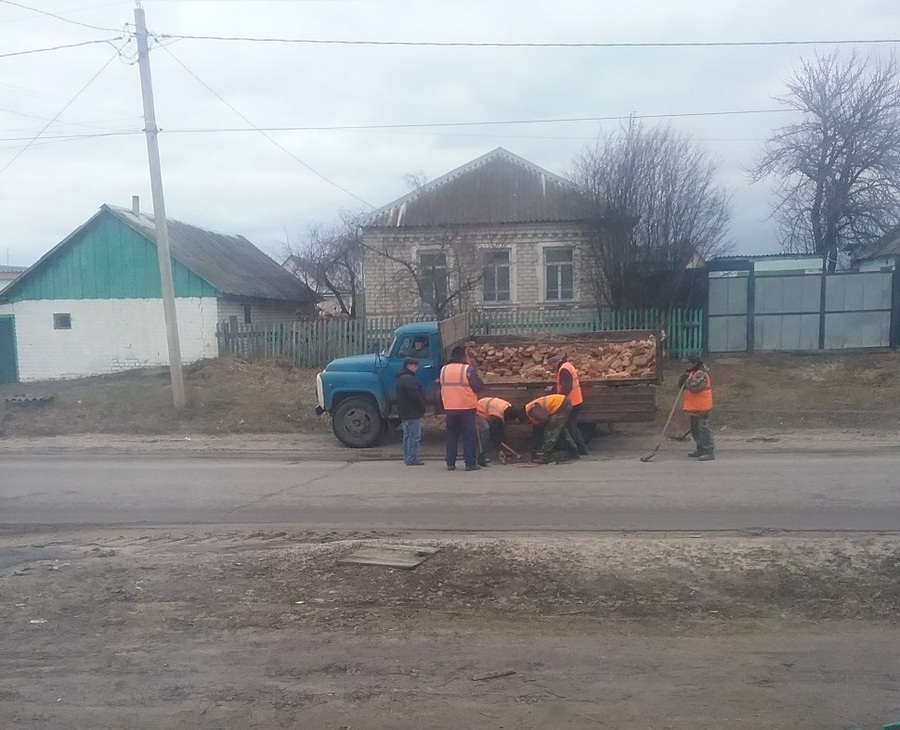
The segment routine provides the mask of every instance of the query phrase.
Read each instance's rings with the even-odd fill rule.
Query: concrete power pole
[[[158,256],[171,379],[175,409],[182,409],[185,405],[185,392],[179,341],[172,269],[158,145],[158,129],[156,123],[149,57],[148,38],[144,11],[137,0],[135,11],[136,36],[149,164]]]

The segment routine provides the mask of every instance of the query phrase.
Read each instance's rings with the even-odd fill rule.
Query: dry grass
[[[327,432],[330,423],[313,415],[315,403],[314,369],[298,369],[279,361],[252,363],[233,357],[198,362],[184,370],[188,405],[183,414],[174,412],[167,368],[161,368],[84,379],[0,386],[0,435],[17,436],[86,433],[160,434],[187,431],[198,434]],[[733,428],[784,428],[825,427],[891,429],[900,428],[900,354],[889,352],[856,354],[778,355],[709,358],[716,401],[716,424]],[[665,380],[657,397],[661,420],[665,418],[675,396],[681,363],[667,363]],[[15,406],[1,401],[17,393],[53,397],[47,405]]]
[[[209,434],[315,431],[328,429],[328,424],[314,415],[316,370],[298,369],[279,361],[249,363],[235,357],[201,361],[184,369],[187,408],[178,414],[172,406],[172,393],[167,367],[83,379],[0,386],[0,398],[23,394],[54,397],[45,405],[18,406],[2,403],[0,413],[0,435],[49,435],[79,433],[124,433],[147,434],[176,433],[184,430]]]

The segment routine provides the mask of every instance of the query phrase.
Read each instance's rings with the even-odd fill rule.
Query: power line
[[[900,39],[838,39],[761,41],[657,42],[526,42],[400,41],[355,40],[263,37],[183,35],[179,34],[156,34],[161,39],[196,40],[213,41],[321,45],[368,46],[498,48],[638,48],[751,47],[830,45],[864,45],[900,43]]]
[[[0,58],[13,57],[73,48],[84,46],[99,44],[110,44],[123,39],[125,36],[121,35],[115,38],[102,40],[94,40],[42,48],[0,54]],[[0,0],[0,2],[4,2],[8,0]]]
[[[61,21],[90,29],[111,32],[118,32],[120,29],[114,29],[106,28],[84,23],[70,19],[54,13],[42,10],[10,0],[0,0],[0,3],[16,7],[40,14],[45,16],[52,17]]]
[[[41,136],[77,99],[110,64],[119,56],[118,50],[91,78],[57,113],[29,142],[0,169],[0,176],[4,172],[28,149],[38,140]]]
[[[375,207],[336,182],[330,179],[312,167],[269,135],[262,129],[258,127],[249,119],[209,86],[166,48],[162,47],[164,51],[176,61],[186,72],[249,125],[256,131],[260,133],[276,146],[308,170],[324,181],[371,208]]]

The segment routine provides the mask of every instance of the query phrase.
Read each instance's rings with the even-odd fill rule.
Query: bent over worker
[[[713,404],[711,381],[707,368],[699,355],[689,357],[687,370],[679,377],[679,386],[684,386],[683,397],[683,410],[689,415],[691,432],[696,444],[696,449],[688,455],[701,461],[714,461],[714,442],[711,419]]]
[[[476,412],[480,446],[479,463],[484,467],[487,462],[488,445],[492,446],[492,451],[501,452],[503,444],[506,440],[505,423],[514,419],[515,411],[511,403],[498,397],[485,397],[478,400]]]
[[[556,393],[564,395],[569,399],[572,405],[571,414],[567,423],[567,428],[576,444],[578,453],[585,456],[588,452],[587,445],[578,426],[578,416],[582,408],[584,400],[578,372],[573,363],[568,360],[566,356],[558,353],[550,356],[547,360],[548,365],[556,369],[555,385]]]
[[[484,385],[475,368],[469,364],[465,348],[457,344],[451,351],[450,361],[442,368],[439,376],[442,403],[446,414],[445,428],[446,460],[448,470],[455,470],[459,441],[461,436],[463,443],[463,453],[466,471],[478,470],[477,457],[476,412],[478,399],[477,394],[483,390]]]
[[[571,412],[571,403],[567,397],[560,394],[552,394],[534,399],[525,405],[521,412],[525,418],[533,427],[536,447],[540,439],[540,444],[536,449],[533,460],[538,463],[546,463],[560,438],[564,439],[574,459],[579,457],[577,446],[566,426]]]

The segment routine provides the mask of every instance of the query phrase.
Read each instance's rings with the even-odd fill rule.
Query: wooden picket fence
[[[236,354],[249,360],[286,358],[301,367],[320,367],[339,357],[383,351],[391,343],[395,328],[413,321],[428,321],[428,316],[374,316],[353,320],[328,320],[282,323],[268,326],[221,323],[216,327],[220,354]],[[580,310],[514,310],[500,311],[482,310],[473,316],[472,335],[513,335],[572,332],[596,332],[638,329],[661,329],[665,331],[664,351],[668,357],[680,358],[703,349],[703,309],[681,309],[668,312],[652,309],[612,311]]]

